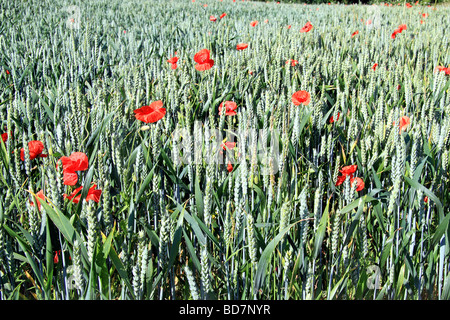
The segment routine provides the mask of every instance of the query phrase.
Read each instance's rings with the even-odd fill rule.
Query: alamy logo
[[[186,128],[178,128],[173,132],[172,139],[173,146],[172,153],[172,158],[173,162],[176,166],[193,164],[195,165],[220,164],[230,164],[240,163],[244,157],[250,165],[258,165],[259,172],[263,175],[277,174],[279,167],[280,154],[279,143],[279,131],[270,129],[250,129],[234,131],[227,131],[226,136],[219,130],[213,129],[198,122],[194,126],[193,132]]]

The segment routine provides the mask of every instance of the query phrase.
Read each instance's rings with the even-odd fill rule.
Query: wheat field
[[[322,4],[316,5],[230,0],[104,0],[94,1],[0,1],[0,134],[0,300],[375,300],[446,300],[450,298],[449,158],[450,144],[450,56],[449,45],[450,7],[411,3],[367,5]]]

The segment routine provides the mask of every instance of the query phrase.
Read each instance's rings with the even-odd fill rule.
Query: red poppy
[[[148,106],[144,106],[138,109],[134,110],[135,115],[136,119],[142,121],[146,123],[153,123],[158,121],[163,118],[166,113],[166,109],[162,107],[164,103],[160,100],[157,101],[153,102]]]
[[[391,38],[394,39],[395,39],[397,34],[400,33],[398,29],[397,29],[391,34]]]
[[[260,22],[256,21],[253,21],[249,24],[253,27],[254,27]]]
[[[345,181],[346,177],[346,175],[341,175],[343,176],[339,176],[337,177],[337,181],[335,185],[335,186],[339,186],[340,185]]]
[[[36,194],[36,198],[35,196],[37,205],[39,212],[41,209],[41,204],[37,198],[39,198],[45,200],[45,197],[43,193],[43,190],[41,190],[37,193]],[[33,201],[30,201],[30,205],[33,206],[35,205]]]
[[[203,71],[211,69],[214,64],[214,60],[210,59],[210,51],[207,49],[202,49],[194,55],[194,61],[198,63],[195,66],[196,70],[201,71]]]
[[[423,24],[425,22],[422,20],[420,20],[420,24]]]
[[[54,264],[57,264],[59,261],[59,256],[61,256],[61,250],[57,250],[59,251],[54,251],[55,253],[53,261],[54,261]]]
[[[409,126],[410,122],[410,118],[407,116],[402,116],[400,119],[400,131],[404,131]]]
[[[178,57],[173,57],[167,60],[167,62],[171,64],[171,69],[176,69],[177,67],[177,65]]]
[[[401,89],[401,85],[398,85],[397,88],[397,90],[400,90]]]
[[[211,15],[210,17],[210,21],[211,21],[215,22],[217,19],[215,16]]]
[[[89,165],[88,157],[85,153],[81,152],[74,152],[68,157],[64,156],[60,158],[60,160],[63,166],[63,179],[64,185],[68,185],[73,186],[78,182],[78,176],[76,171],[84,171],[88,169]]]
[[[231,172],[233,170],[233,166],[232,166],[231,162],[228,162],[227,169],[228,172]]]
[[[424,13],[421,15],[425,18],[426,18],[430,15],[428,13]]]
[[[230,116],[238,115],[237,114],[237,112],[235,110],[237,109],[237,105],[235,102],[231,101],[224,101],[226,102],[222,102],[219,106],[219,114],[221,114],[224,103],[225,105],[225,115]]]
[[[410,8],[413,6],[409,3],[406,3],[406,7]]]
[[[310,102],[310,96],[309,92],[301,90],[296,92],[292,95],[292,100],[293,104],[297,106],[301,104],[305,105],[305,106],[309,104]]]
[[[206,8],[206,7],[209,5],[205,4],[202,6]]]
[[[263,23],[268,23],[268,19],[267,19],[263,21],[265,22]]]
[[[353,173],[355,173],[357,169],[357,165],[347,165],[349,166],[345,166],[339,171],[344,175],[353,175]]]
[[[97,185],[93,184],[88,191],[86,198],[86,201],[94,200],[93,201],[98,203],[100,201],[100,197],[102,192],[100,189],[96,189]],[[83,188],[83,186],[79,186],[81,187],[76,188],[70,195],[64,194],[64,198],[71,200],[73,200],[73,204],[74,202],[75,204],[79,202],[81,198],[81,194],[80,192]]]
[[[372,24],[372,20],[370,19],[366,21],[366,25],[368,25]]]
[[[311,23],[308,21],[300,31],[302,33],[311,31],[313,27]]]
[[[6,133],[2,133],[1,136],[4,143],[6,143],[6,142],[8,138],[8,133],[4,132]]]
[[[239,43],[238,45],[237,43],[236,49],[239,50],[243,50],[247,48],[248,46],[248,44],[244,43]]]
[[[355,178],[350,178],[350,182],[352,187],[354,181],[356,180],[357,185],[356,190],[358,192],[364,189],[365,185],[364,181],[361,178],[357,177]]]
[[[373,69],[375,71],[378,65],[376,62],[372,67],[372,71]]]
[[[289,64],[289,62],[291,66],[296,66],[298,63],[298,61],[293,59],[288,59],[286,62],[286,64]]]
[[[167,62],[171,64],[176,64],[179,58],[177,57],[173,57],[167,60]]]
[[[359,34],[359,31],[358,30],[356,31],[354,33],[353,32],[351,36],[352,38],[356,35]]]
[[[30,158],[30,160],[32,160],[39,156],[40,157],[46,157],[49,155],[45,154],[42,154],[43,148],[44,150],[44,146],[43,142],[37,140],[33,140],[33,141],[28,142],[28,146]],[[24,160],[24,148],[21,148],[20,153],[21,151],[21,153],[20,157],[23,162]]]
[[[428,201],[428,196],[425,196],[424,198],[424,202],[427,203]]]
[[[398,28],[400,31],[401,32],[405,30],[407,30],[407,28],[406,24],[401,24]]]
[[[291,25],[289,25],[288,24],[287,29],[291,29]]]
[[[447,68],[443,66],[438,66],[435,68],[435,72],[443,72],[447,75],[450,75],[450,67],[448,68]]]
[[[223,18],[228,14],[224,13],[221,15],[220,16],[219,18],[222,19]]]
[[[227,143],[222,143],[222,145],[221,145],[223,149],[224,150],[228,149],[231,150],[235,148],[236,146],[236,142],[225,142]]]
[[[74,152],[68,157],[64,156],[59,159],[61,160],[63,167],[63,171],[84,171],[88,169],[89,165],[89,163],[88,158],[86,154],[82,152]]]
[[[336,120],[335,121],[333,116],[330,117],[330,123],[332,123],[339,120],[340,114],[340,112],[338,112]]]
[[[5,73],[9,75],[10,73],[10,71],[6,69],[5,71],[7,72]]]

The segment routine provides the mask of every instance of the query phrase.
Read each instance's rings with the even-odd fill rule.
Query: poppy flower
[[[361,178],[357,177],[355,178],[350,178],[350,182],[352,187],[354,181],[356,180],[357,185],[356,190],[358,192],[364,189],[365,185],[363,180]]]
[[[286,62],[286,64],[289,64],[289,62],[291,66],[296,66],[298,63],[298,61],[293,59],[288,59]]]
[[[82,152],[74,152],[68,157],[64,156],[60,158],[63,168],[63,181],[64,185],[68,185],[73,186],[78,182],[78,176],[76,171],[84,171],[88,169],[89,165],[88,158],[86,154]]]
[[[289,25],[288,24],[287,29],[291,29],[291,25]]]
[[[406,7],[410,8],[413,6],[409,3],[406,3]]]
[[[36,194],[36,201],[38,209],[39,212],[41,209],[41,204],[37,198],[39,198],[45,200],[45,197],[43,193],[43,190],[41,190],[37,193]],[[36,204],[32,201],[30,201],[30,205],[33,206]]]
[[[100,201],[100,197],[102,192],[100,189],[96,189],[97,185],[93,184],[88,191],[87,195],[85,200],[88,201],[93,200],[93,201],[98,203]],[[83,186],[79,186],[81,187],[76,188],[70,195],[64,194],[64,198],[67,199],[72,200],[75,204],[79,202],[81,198],[81,194],[80,192],[83,188]]]
[[[210,17],[210,21],[215,22],[217,19],[215,16],[211,15]]]
[[[372,67],[372,71],[373,69],[375,71],[378,65],[376,62]]]
[[[55,253],[53,261],[54,261],[54,264],[57,264],[59,261],[59,256],[61,256],[61,250],[57,250],[59,251],[54,251]]]
[[[265,22],[263,23],[268,23],[268,19],[267,19],[263,21]]]
[[[335,185],[335,186],[339,186],[340,185],[345,181],[346,177],[346,175],[341,175],[343,176],[339,176],[337,177],[337,181]]]
[[[428,13],[424,13],[421,15],[425,18],[426,18],[430,15]]]
[[[166,113],[166,109],[162,107],[164,103],[160,100],[157,101],[153,102],[150,105],[141,107],[141,108],[134,110],[135,115],[136,119],[142,121],[146,123],[153,123],[158,121],[163,118]]]
[[[253,21],[249,24],[253,27],[254,27],[260,22],[256,21]]]
[[[438,66],[435,68],[435,72],[443,72],[447,75],[450,75],[450,68],[447,68],[443,66]]]
[[[239,50],[243,50],[247,48],[248,46],[248,44],[244,43],[239,43],[241,44],[237,44],[236,49]]]
[[[311,31],[313,27],[311,23],[308,21],[302,28],[300,31],[302,33]]]
[[[425,22],[422,20],[420,20],[420,24],[423,24]]]
[[[89,165],[88,158],[86,154],[82,152],[74,152],[68,157],[64,156],[59,159],[61,160],[63,167],[63,171],[84,171],[88,169]]]
[[[231,172],[233,170],[233,166],[232,166],[231,162],[228,162],[227,169],[228,172]]]
[[[400,132],[406,130],[407,126],[408,127],[410,123],[410,118],[407,116],[402,116],[400,119]]]
[[[222,14],[221,14],[219,18],[221,19],[225,17],[225,16],[228,14],[224,13]]]
[[[346,175],[350,175],[351,176],[355,173],[357,169],[357,165],[347,165],[349,166],[345,166],[340,170],[339,170],[342,174],[346,176]]]
[[[210,59],[210,51],[207,49],[202,49],[194,55],[194,60],[197,64],[195,66],[196,70],[201,71],[203,71],[211,69],[214,64],[214,60]]]
[[[219,114],[221,114],[222,113],[223,105],[225,105],[225,115],[229,116],[233,116],[238,114],[237,113],[235,110],[237,109],[237,105],[235,102],[231,101],[224,101],[226,102],[222,102],[219,106]]]
[[[9,75],[10,73],[10,71],[6,69],[5,71],[7,72],[5,73]]]
[[[32,160],[39,156],[40,157],[45,157],[49,156],[46,154],[42,154],[42,152],[44,148],[43,142],[37,140],[33,140],[33,141],[28,142],[28,146],[30,158],[30,160]],[[21,148],[20,153],[21,151],[20,157],[23,162],[24,160],[24,148]]]
[[[223,150],[229,149],[230,150],[234,149],[236,146],[236,142],[224,142],[226,143],[222,143],[221,148],[222,146]],[[222,151],[221,152],[222,154]]]
[[[395,39],[397,34],[401,32],[397,29],[391,34],[391,38],[394,39]]]
[[[424,202],[427,203],[428,201],[428,196],[425,196],[424,198]]]
[[[351,36],[352,38],[356,35],[359,34],[359,31],[358,30],[356,31],[354,33],[353,32]]]
[[[293,104],[297,106],[301,104],[305,105],[305,106],[309,104],[310,102],[310,94],[306,91],[301,90],[296,92],[292,95],[292,100]]]
[[[372,20],[370,19],[366,21],[366,25],[371,25],[372,24]]]
[[[176,69],[177,67],[177,65],[178,57],[173,57],[167,60],[167,62],[171,64],[171,69]]]
[[[335,120],[333,116],[330,117],[330,123],[336,122],[335,121],[339,120],[340,114],[340,112],[338,112],[336,119],[337,120]]]
[[[401,24],[398,28],[400,31],[401,32],[405,30],[407,30],[407,25],[405,24]]]
[[[4,132],[6,133],[2,133],[1,136],[2,139],[5,144],[8,138],[8,133]]]

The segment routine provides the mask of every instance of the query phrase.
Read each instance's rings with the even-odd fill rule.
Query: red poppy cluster
[[[357,169],[357,165],[349,165],[344,167],[340,170],[341,176],[339,176],[335,185],[337,186],[341,185],[346,179],[348,175],[350,178],[350,183],[352,187],[355,180],[357,184],[356,187],[356,191],[360,191],[364,189],[365,185],[363,180],[361,178],[353,176]]]
[[[391,36],[392,39],[395,39],[397,34],[402,33],[402,31],[406,30],[407,28],[406,24],[402,24],[396,29],[395,29]]]
[[[61,157],[60,160],[62,164],[63,168],[63,175],[64,185],[73,186],[77,184],[78,180],[78,176],[77,171],[84,171],[88,169],[89,165],[88,158],[86,154],[82,152],[73,152],[69,157],[65,156]]]
[[[300,31],[302,33],[311,31],[313,27],[313,25],[308,21],[302,28]]]
[[[98,203],[100,201],[100,197],[102,192],[100,189],[96,189],[97,185],[93,184],[88,191],[87,195],[85,200],[87,201],[92,200]],[[75,204],[79,202],[81,198],[81,192],[83,188],[83,186],[79,186],[81,187],[76,188],[70,195],[64,194],[64,198],[67,199],[72,200]]]

